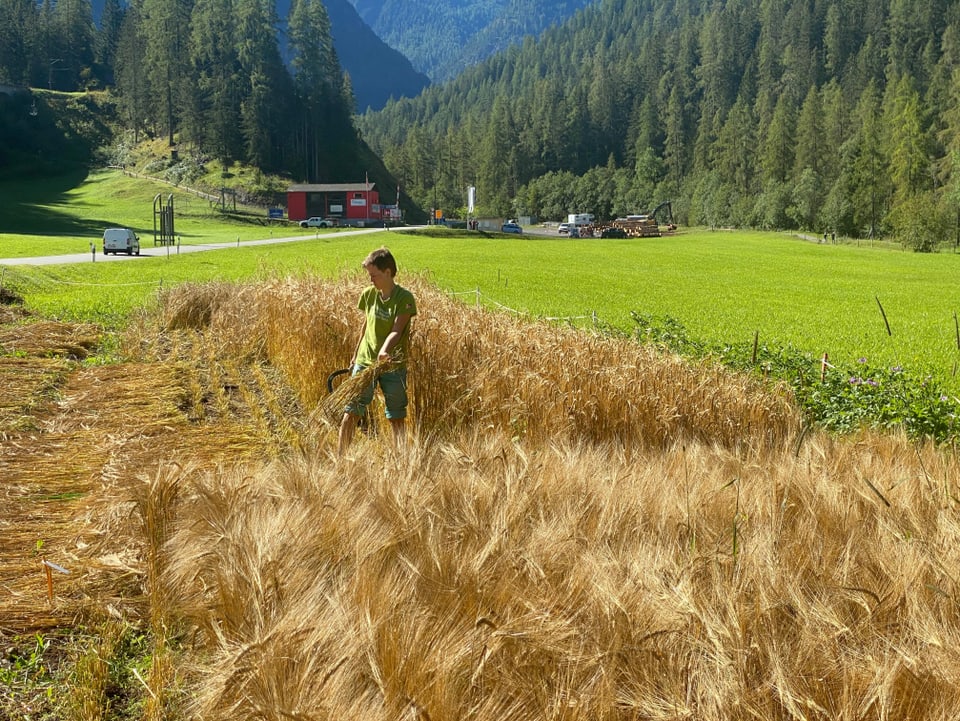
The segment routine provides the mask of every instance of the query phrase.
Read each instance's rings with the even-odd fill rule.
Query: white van
[[[135,234],[133,230],[126,228],[109,228],[104,231],[103,238],[103,254],[124,252],[129,255],[140,255],[140,250],[139,237]]]

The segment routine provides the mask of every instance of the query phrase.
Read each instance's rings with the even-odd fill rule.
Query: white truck
[[[106,255],[112,253],[116,254],[122,252],[128,255],[140,255],[140,249],[139,238],[133,230],[128,228],[107,228],[103,234],[103,254]]]
[[[594,215],[587,213],[574,213],[568,215],[567,223],[569,227],[577,227],[577,228],[588,225],[592,225],[594,222]]]
[[[334,227],[335,221],[330,218],[324,218],[317,216],[315,216],[299,222],[300,227],[305,228],[309,227],[326,228]]]

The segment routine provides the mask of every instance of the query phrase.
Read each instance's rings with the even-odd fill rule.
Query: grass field
[[[149,301],[157,289],[186,281],[233,280],[291,274],[333,277],[359,272],[359,261],[373,247],[387,243],[398,256],[404,273],[418,275],[468,304],[635,336],[693,358],[712,357],[727,365],[787,380],[808,417],[828,429],[847,432],[865,425],[906,428],[912,436],[951,440],[960,432],[960,330],[957,322],[958,292],[955,284],[960,254],[915,254],[879,245],[822,244],[788,234],[692,230],[647,240],[572,240],[552,235],[503,236],[437,229],[356,237],[326,230],[303,242],[244,248],[233,240],[269,237],[272,229],[222,216],[206,206],[182,202],[184,218],[196,226],[189,243],[221,241],[227,248],[195,255],[148,247],[134,263],[88,263],[38,268],[9,267],[0,271],[0,283],[24,296],[34,311],[61,319],[121,327],[134,309]],[[57,212],[77,225],[101,223],[106,208],[125,213],[120,220],[132,225],[158,187],[113,171],[94,174],[74,190],[64,191]],[[4,235],[0,241],[12,253],[34,254],[38,240]],[[44,225],[34,218],[34,232]]]
[[[167,184],[127,177],[117,170],[100,170],[86,175],[82,173],[55,178],[29,179],[16,184],[4,184],[2,190],[4,201],[0,206],[0,240],[3,244],[2,257],[26,257],[86,252],[91,242],[98,243],[106,227],[131,227],[139,234],[143,248],[153,247],[154,219],[154,198],[159,194],[164,205],[172,193],[175,210],[175,231],[182,244],[217,243],[265,238],[271,235],[294,235],[302,233],[295,224],[281,223],[270,226],[264,209],[238,206],[236,214],[224,215],[207,199]]]

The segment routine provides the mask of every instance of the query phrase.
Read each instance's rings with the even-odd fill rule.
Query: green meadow
[[[172,196],[175,212],[175,231],[183,245],[220,243],[303,233],[295,224],[270,222],[264,209],[238,205],[236,213],[224,214],[208,199],[167,184],[128,177],[116,170],[102,170],[87,174],[80,171],[55,178],[36,178],[0,185],[0,238],[3,244],[2,257],[26,257],[86,252],[91,242],[100,241],[104,227],[132,227],[139,235],[144,249],[153,247],[154,219],[154,202],[157,195],[165,205]],[[227,201],[232,212],[234,203]]]
[[[533,235],[506,236],[437,229],[353,235],[325,231],[298,242],[180,254],[153,247],[144,235],[152,220],[150,202],[159,186],[103,171],[41,199],[40,185],[3,189],[4,195],[17,189],[19,196],[0,213],[0,229],[16,228],[10,213],[22,212],[31,216],[18,222],[30,231],[0,234],[1,257],[84,251],[105,225],[129,225],[140,229],[146,256],[128,262],[43,266],[7,266],[1,270],[4,287],[17,290],[38,314],[117,325],[161,285],[212,280],[244,280],[272,274],[359,272],[359,263],[369,250],[385,243],[396,253],[403,273],[422,274],[443,290],[460,294],[464,301],[537,317],[557,318],[574,324],[663,337],[664,326],[713,349],[732,344],[792,349],[818,361],[826,352],[831,363],[850,365],[864,358],[875,367],[903,367],[916,375],[931,374],[957,389],[960,254],[921,254],[864,244],[825,244],[777,233],[688,230],[656,239],[598,240]],[[176,206],[184,244],[226,242],[292,234],[219,214],[205,201],[194,199]]]

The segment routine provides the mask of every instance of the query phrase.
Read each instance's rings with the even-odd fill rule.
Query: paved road
[[[99,245],[95,254],[91,252],[61,255],[0,259],[0,265],[43,265],[80,263],[129,261],[147,257],[164,257],[171,255],[249,246],[266,245],[315,239],[319,235],[314,234],[278,238],[233,242],[172,246],[141,246],[140,256],[129,256],[125,254],[103,255]],[[376,233],[388,230],[396,231],[411,230],[422,226],[404,226],[391,228],[367,228],[340,231],[334,234],[320,234],[320,237],[340,238],[341,237]]]

